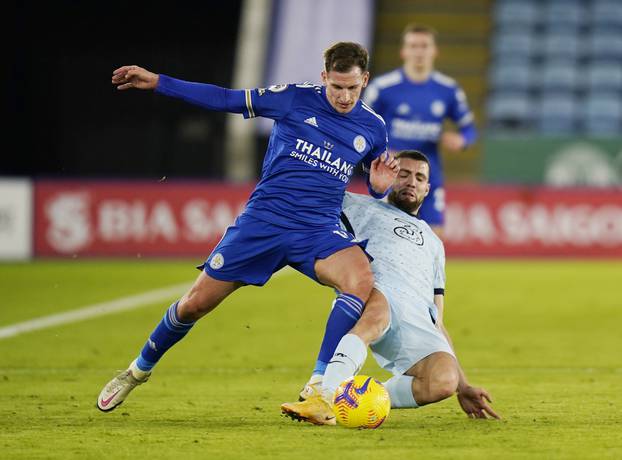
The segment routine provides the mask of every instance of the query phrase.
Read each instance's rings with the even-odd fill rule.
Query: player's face
[[[328,101],[335,110],[340,113],[348,113],[353,109],[360,98],[361,92],[367,85],[369,77],[369,72],[363,71],[359,66],[354,66],[348,72],[344,73],[332,70],[328,72],[322,71],[322,80],[326,88],[326,93]]]
[[[437,50],[434,38],[432,35],[425,33],[407,33],[404,37],[400,54],[405,66],[419,70],[430,70],[433,68],[435,59],[437,55]]]
[[[415,213],[419,208],[430,190],[429,177],[429,167],[426,162],[404,157],[400,158],[400,170],[393,186],[393,191],[391,192],[390,201],[400,209],[409,213]]]

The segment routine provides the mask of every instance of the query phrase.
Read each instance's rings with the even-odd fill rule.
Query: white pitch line
[[[113,300],[90,305],[61,313],[46,316],[0,328],[0,339],[4,339],[25,333],[51,327],[80,321],[92,318],[111,314],[134,309],[172,297],[179,296],[192,285],[186,282],[169,286],[167,287]]]
[[[154,303],[179,296],[189,289],[192,283],[185,282],[131,296],[124,297],[113,300],[85,306],[77,309],[38,318],[14,324],[0,328],[0,340],[16,336],[25,333],[80,321],[139,308]],[[286,267],[273,275],[274,278],[293,271]]]

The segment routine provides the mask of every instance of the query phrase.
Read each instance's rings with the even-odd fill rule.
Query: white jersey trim
[[[361,102],[362,108],[366,110],[375,116],[386,126],[386,123],[383,118],[364,102],[362,100]]]
[[[434,71],[431,76],[432,79],[438,83],[444,86],[449,87],[456,87],[457,85],[456,81],[452,78],[440,72],[436,71]]]
[[[250,89],[245,89],[245,98],[246,106],[249,116],[249,118],[253,118],[256,117],[252,104],[252,93]]]
[[[378,77],[370,83],[375,86],[379,89],[384,89],[391,86],[394,86],[402,82],[403,78],[402,77],[401,69],[397,69],[384,75]]]

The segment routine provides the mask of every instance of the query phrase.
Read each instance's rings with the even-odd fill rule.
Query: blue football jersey
[[[390,149],[395,151],[409,149],[419,150],[428,156],[433,166],[431,180],[440,174],[438,144],[442,131],[443,120],[449,117],[462,131],[468,129],[473,135],[466,135],[467,143],[472,142],[474,137],[473,115],[468,106],[465,94],[453,79],[437,71],[433,72],[426,82],[414,82],[409,79],[401,68],[378,77],[371,81],[364,95],[364,101],[384,118],[387,127]]]
[[[338,224],[344,193],[357,165],[362,162],[365,168],[369,168],[371,162],[387,150],[387,136],[385,124],[381,117],[361,101],[347,114],[338,113],[327,100],[325,87],[308,84],[292,84],[245,90],[246,106],[242,112],[245,118],[266,117],[275,120],[263,164],[261,178],[249,200],[245,212],[257,218],[288,228],[300,229]]]

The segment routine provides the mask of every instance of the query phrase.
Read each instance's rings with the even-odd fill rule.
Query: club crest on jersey
[[[397,113],[400,115],[407,115],[409,112],[410,114],[410,106],[406,103],[401,103],[397,108]]]
[[[283,91],[287,89],[288,85],[286,84],[279,84],[275,85],[272,85],[268,87],[268,90],[274,93],[278,93]]]
[[[443,116],[445,112],[445,105],[442,101],[438,100],[434,100],[436,101],[433,101],[430,107],[430,109],[433,115],[439,117]]]
[[[357,135],[354,139],[353,141],[353,145],[355,149],[358,153],[362,153],[365,149],[366,147],[366,142],[365,138],[361,135]]]
[[[424,243],[423,232],[415,223],[405,220],[398,218],[394,219],[401,224],[401,225],[394,228],[394,233],[401,238],[405,239],[414,243],[422,247]]]
[[[224,257],[221,253],[217,253],[212,256],[212,257],[209,263],[209,265],[212,269],[217,270],[223,267],[225,260],[224,261]]]

